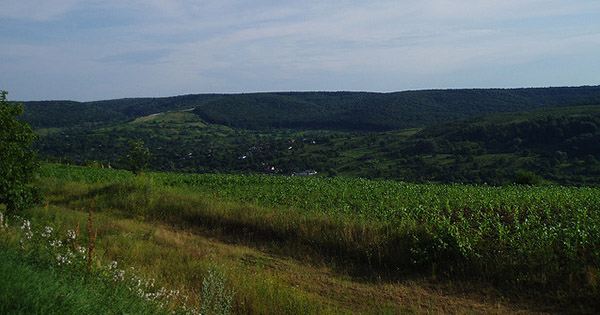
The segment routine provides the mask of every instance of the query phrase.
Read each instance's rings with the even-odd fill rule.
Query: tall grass
[[[571,298],[598,301],[598,285],[600,258],[600,190],[591,188],[445,185],[423,185],[356,179],[294,178],[266,176],[199,175],[158,173],[136,178],[123,172],[47,165],[47,179],[42,181],[50,201],[82,207],[93,196],[97,196],[97,209],[131,217],[163,221],[184,226],[198,226],[262,241],[275,242],[291,251],[305,247],[327,256],[345,259],[362,266],[392,270],[424,270],[442,275],[481,278],[518,288],[535,288]]]
[[[328,306],[322,306],[320,301],[309,298],[303,292],[286,287],[280,280],[271,278],[270,271],[259,269],[249,273],[219,257],[206,254],[206,249],[198,245],[197,239],[188,233],[167,230],[163,227],[157,229],[157,225],[124,218],[117,213],[109,213],[105,211],[94,211],[93,230],[97,229],[98,237],[95,241],[96,251],[93,261],[91,274],[87,270],[87,256],[79,254],[76,260],[63,253],[77,243],[86,244],[89,240],[85,232],[81,239],[63,239],[59,254],[55,248],[49,248],[48,244],[58,240],[57,233],[89,219],[88,207],[78,207],[80,211],[49,205],[29,210],[25,214],[28,218],[15,223],[20,224],[26,220],[28,228],[22,229],[13,222],[8,229],[0,232],[0,243],[11,249],[18,248],[26,263],[35,268],[34,273],[40,273],[39,269],[47,269],[59,277],[72,276],[86,283],[85,278],[89,276],[91,286],[98,277],[107,283],[123,287],[136,295],[155,304],[159,312],[174,309],[179,314],[196,314],[202,312],[209,314],[224,314],[230,311],[237,313],[300,313],[304,314],[329,313]],[[44,237],[34,228],[55,224],[51,238]],[[70,257],[68,261],[56,261],[56,253],[63,257]],[[25,305],[30,296],[24,296],[22,301]],[[241,255],[235,251],[224,256]],[[66,235],[76,235],[75,231],[69,230]],[[24,238],[23,244],[19,246],[19,238]],[[160,288],[160,283],[170,289]],[[33,236],[28,240],[29,231]],[[100,203],[95,202],[94,209]]]
[[[48,265],[41,265],[23,255],[22,251],[0,245],[0,273],[2,279],[0,283],[0,313],[5,314],[119,314],[134,313],[155,314],[168,313],[165,311],[161,311],[156,305],[149,303],[132,292],[127,287],[100,277],[93,277],[86,279],[77,273],[60,272]]]
[[[93,254],[96,247],[98,229],[94,228],[93,199],[89,209],[88,222],[87,248],[78,245],[80,241],[78,230],[68,230],[66,236],[62,237],[56,232],[60,229],[47,224],[43,229],[34,229],[36,224],[27,219],[14,218],[21,221],[23,225],[9,227],[7,220],[0,213],[0,272],[3,276],[0,287],[0,313],[32,313],[71,314],[79,312],[99,314],[132,313],[155,314],[231,314],[233,292],[226,288],[225,274],[213,265],[204,278],[201,308],[192,303],[190,307],[186,304],[190,297],[179,290],[169,290],[163,287],[155,286],[155,279],[146,280],[135,272],[133,266],[129,269],[120,269],[116,260],[105,265]],[[32,216],[45,223],[49,223],[45,216]],[[59,214],[51,211],[47,205],[42,214]],[[108,309],[101,303],[114,301]]]

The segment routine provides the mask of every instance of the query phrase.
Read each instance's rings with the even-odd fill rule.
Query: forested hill
[[[164,111],[186,109],[193,107],[197,104],[211,98],[219,96],[215,94],[199,94],[195,95],[187,95],[159,98],[131,98],[86,102],[62,101],[44,101],[22,102],[25,109],[22,119],[30,123],[33,128],[66,128],[81,125],[103,125],[128,121],[143,116]]]
[[[195,112],[207,121],[235,127],[262,129],[273,127],[298,127],[314,129],[328,129],[373,130],[378,131],[426,126],[462,118],[490,114],[532,110],[550,107],[595,104],[600,102],[600,87],[561,88],[511,89],[479,89],[411,91],[391,93],[331,92],[248,94],[232,95],[211,99],[196,108]]]
[[[138,117],[169,110],[194,108],[194,113],[207,122],[258,130],[283,127],[287,128],[365,130],[378,131],[426,126],[467,117],[557,107],[584,105],[600,103],[600,86],[512,89],[474,89],[410,91],[389,93],[347,92],[301,92],[234,94],[204,94],[159,98],[144,98],[122,99],[83,103],[66,101],[24,102],[25,110],[24,120],[28,121],[35,128],[70,127],[82,124],[101,124],[132,120]]]

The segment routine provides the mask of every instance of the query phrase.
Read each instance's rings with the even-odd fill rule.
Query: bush
[[[541,180],[532,172],[521,170],[517,170],[515,173],[514,183],[516,184],[523,185],[537,185],[541,183]]]

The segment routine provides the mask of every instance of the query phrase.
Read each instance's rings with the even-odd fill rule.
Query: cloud
[[[386,90],[420,86],[429,87],[426,83],[453,86],[452,74],[461,73],[465,83],[473,72],[472,85],[490,81],[499,86],[510,84],[509,78],[492,75],[522,65],[540,65],[539,76],[543,82],[543,70],[539,59],[566,63],[568,58],[592,55],[600,44],[600,2],[588,0],[563,1],[551,0],[489,0],[358,1],[354,0],[328,1],[223,0],[219,1],[165,0],[9,1],[0,13],[0,27],[14,34],[0,34],[0,67],[9,75],[36,78],[37,82],[51,82],[55,89],[47,93],[58,93],[60,82],[49,73],[58,73],[79,87],[76,93],[87,99],[94,97],[102,86],[102,96],[126,97],[129,90],[138,94],[165,95],[176,93],[245,91],[249,90],[350,89]],[[579,77],[594,78],[589,69],[582,66]],[[90,87],[78,84],[76,78],[82,78]],[[64,96],[75,92],[64,87]],[[0,78],[0,86],[8,80]]]
[[[82,0],[29,0],[25,1],[21,0],[4,0],[0,12],[0,18],[7,18],[40,21],[45,21],[55,19],[86,2]]]
[[[111,55],[100,58],[99,61],[103,63],[130,64],[154,64],[158,63],[165,62],[165,58],[169,56],[172,51],[168,49],[158,49],[154,50],[129,51],[128,52]]]

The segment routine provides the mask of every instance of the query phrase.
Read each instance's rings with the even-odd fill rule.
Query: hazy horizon
[[[283,93],[342,93],[346,92],[351,93],[374,93],[387,94],[417,91],[432,91],[437,90],[441,91],[454,90],[505,90],[528,89],[562,88],[570,88],[593,87],[600,86],[600,85],[580,85],[578,86],[551,86],[529,87],[505,87],[497,88],[493,87],[487,88],[472,88],[468,87],[462,88],[442,88],[420,89],[411,89],[395,91],[378,91],[352,90],[317,90],[295,91],[291,90],[273,91],[260,91],[238,92],[213,92],[187,93],[174,95],[140,96],[130,96],[111,98],[85,100],[63,99],[50,99],[30,100],[14,99],[10,97],[10,91],[7,97],[8,101],[24,102],[35,101],[61,101],[90,102],[106,101],[109,100],[144,98],[164,98],[177,97],[189,95],[233,95],[256,94]]]

